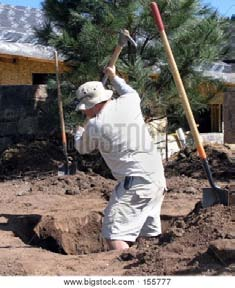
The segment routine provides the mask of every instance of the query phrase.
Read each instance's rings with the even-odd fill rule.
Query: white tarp
[[[54,58],[54,50],[53,48],[40,45],[31,44],[25,43],[16,43],[6,42],[0,41],[0,53],[3,54],[7,54],[19,56],[37,58],[42,59],[53,60]]]
[[[34,8],[19,6],[5,5],[0,3],[0,54],[5,54],[36,58],[45,59],[53,59],[53,48],[37,44],[37,39],[35,35],[35,28],[41,28],[45,20],[42,10]]]
[[[231,65],[235,65],[235,64],[227,64],[221,61],[221,62],[212,63],[211,65],[206,65],[202,67],[197,68],[196,70],[198,70],[202,72],[204,76],[212,77],[212,78],[221,80],[227,83],[235,84],[235,67]]]

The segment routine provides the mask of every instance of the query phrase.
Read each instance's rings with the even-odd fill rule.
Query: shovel
[[[59,68],[58,55],[57,51],[54,51],[55,59],[56,74],[57,90],[58,105],[60,120],[61,133],[62,139],[63,151],[65,159],[65,162],[58,166],[58,176],[69,175],[75,174],[76,172],[76,164],[73,160],[72,157],[68,156],[67,147],[67,141],[65,129],[64,115],[63,110],[62,96],[61,89],[59,74]]]
[[[208,162],[206,153],[202,144],[198,129],[190,106],[186,92],[174,58],[169,42],[165,32],[164,26],[158,6],[155,2],[151,2],[151,7],[155,22],[159,30],[160,34],[167,56],[168,60],[171,70],[178,92],[181,99],[182,103],[191,132],[192,133],[196,148],[202,163],[204,169],[211,187],[209,188],[203,188],[203,193],[202,206],[205,208],[217,204],[222,204],[227,206],[229,201],[229,195],[228,191],[217,186],[214,182],[210,168]]]

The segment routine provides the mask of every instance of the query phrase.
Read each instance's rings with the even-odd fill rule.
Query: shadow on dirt
[[[7,223],[0,223],[0,230],[7,231],[12,231],[16,237],[18,237],[27,245],[29,245],[42,248],[56,253],[65,254],[65,253],[56,240],[51,237],[47,237],[44,239],[40,238],[34,230],[35,228],[41,220],[41,215],[34,214],[28,215],[20,215],[4,214],[0,214],[0,217],[3,217],[7,219]]]
[[[207,251],[197,256],[188,263],[188,268],[176,272],[175,275],[192,275],[205,274],[209,272],[207,271],[214,271],[213,276],[219,275],[226,271],[228,266],[225,262],[221,262],[216,258],[208,251]]]
[[[25,244],[45,249],[55,253],[66,255],[78,255],[102,252],[108,250],[100,232],[101,230],[102,215],[96,212],[92,212],[85,217],[56,218],[48,215],[43,217],[37,214],[27,215],[0,214],[0,218],[4,223],[0,223],[0,230],[7,231],[12,231],[16,237],[19,237]]]

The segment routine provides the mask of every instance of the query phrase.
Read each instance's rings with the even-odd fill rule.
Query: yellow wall
[[[14,57],[5,58],[0,56],[0,85],[32,85],[32,73],[44,73],[46,74],[55,73],[55,65],[53,61],[44,62],[44,61],[31,58],[12,58]],[[67,69],[63,69],[61,63],[60,68],[60,73]]]

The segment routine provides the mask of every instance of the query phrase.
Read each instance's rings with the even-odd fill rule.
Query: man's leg
[[[162,204],[164,197],[164,195],[161,195],[163,196],[159,199],[158,197],[154,199],[150,202],[148,216],[140,232],[139,237],[139,238],[143,237],[143,239],[147,237],[154,237],[154,238],[161,235],[162,230],[161,229],[161,224],[160,213]]]
[[[102,225],[102,236],[106,239],[109,249],[122,250],[130,248],[129,244],[134,242],[138,236],[148,216],[149,215],[145,213],[145,209],[148,205],[150,198],[141,198],[136,194],[136,190],[130,190],[127,192],[124,188],[123,182],[120,182],[115,188],[112,194],[108,204],[104,212],[104,217]]]
[[[127,242],[120,240],[110,240],[106,239],[108,246],[109,249],[112,250],[124,250],[129,248],[129,246]]]

